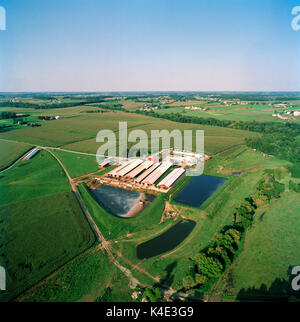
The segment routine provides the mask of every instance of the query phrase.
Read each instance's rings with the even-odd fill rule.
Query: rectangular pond
[[[185,204],[190,206],[199,207],[208,199],[217,192],[220,188],[226,181],[226,179],[221,177],[210,176],[204,175],[200,175],[202,176],[197,176],[193,177],[187,185],[179,193],[175,198],[175,201],[180,203]]]
[[[97,189],[92,189],[90,190],[93,196],[97,201],[101,205],[111,213],[114,215],[124,218],[134,217],[140,213],[145,207],[153,201],[154,196],[146,194],[115,187],[111,186],[106,186],[104,185]]]
[[[193,220],[182,220],[166,231],[160,235],[148,241],[141,244],[137,245],[136,250],[138,259],[144,259],[153,257],[172,250],[176,247],[183,241],[187,238],[194,228],[196,224]]]

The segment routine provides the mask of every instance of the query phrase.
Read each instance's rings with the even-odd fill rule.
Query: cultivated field
[[[1,141],[0,139],[0,171],[13,163],[22,156],[28,151],[32,148],[32,146],[27,144],[22,144],[11,142],[5,141]]]
[[[95,240],[93,235],[79,205],[72,192],[62,171],[56,161],[46,152],[41,152],[29,161],[23,161],[1,175],[0,186],[1,197],[0,204],[0,247],[1,253],[0,264],[6,268],[8,276],[8,285],[9,293],[5,293],[5,299],[10,299],[18,295],[27,288],[33,285],[71,259],[91,246]]]

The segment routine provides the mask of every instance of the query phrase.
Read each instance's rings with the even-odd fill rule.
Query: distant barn
[[[39,149],[37,148],[35,148],[29,152],[23,159],[24,160],[28,160],[30,159],[39,152]]]

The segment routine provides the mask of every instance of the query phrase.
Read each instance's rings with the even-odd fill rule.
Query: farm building
[[[114,161],[110,158],[106,159],[99,164],[100,169],[101,168],[104,168],[112,164],[113,162]]]
[[[174,150],[171,155],[170,158],[170,160],[174,162],[174,164],[178,165],[185,164],[189,166],[192,166],[196,164],[201,160],[203,159],[203,155],[198,154],[191,152],[180,151]]]
[[[121,165],[118,167],[109,172],[107,175],[111,177],[116,177],[118,172],[122,170],[124,168],[128,166],[128,164],[132,161],[129,161],[127,162],[122,165]]]
[[[28,160],[30,159],[39,152],[39,149],[37,148],[35,148],[29,152],[23,159],[24,160]]]
[[[181,168],[176,168],[161,181],[158,185],[158,187],[169,188],[175,183],[178,178],[180,178],[185,171],[185,169]]]
[[[155,163],[149,168],[137,177],[135,181],[136,183],[140,183],[148,176],[157,168],[162,164],[158,162],[159,163]]]
[[[150,185],[154,184],[173,164],[173,163],[169,161],[166,161],[162,163],[158,168],[142,181],[143,184]]]
[[[151,167],[154,163],[154,162],[148,160],[146,161],[145,161],[137,167],[131,171],[126,175],[126,177],[131,178],[133,178],[140,174],[141,172]]]
[[[130,172],[142,163],[143,163],[143,160],[139,159],[135,159],[137,160],[130,161],[128,165],[123,168],[119,171],[117,172],[116,176],[118,177],[122,177],[129,173]]]

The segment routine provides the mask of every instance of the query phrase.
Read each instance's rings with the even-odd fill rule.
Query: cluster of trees
[[[121,103],[115,103],[113,104],[106,104],[96,105],[100,108],[110,110],[123,111],[127,111],[123,106]]]
[[[224,227],[224,229],[216,235],[211,245],[205,250],[193,256],[192,260],[194,264],[194,274],[185,276],[182,281],[182,287],[185,291],[198,287],[202,287],[205,285],[209,285],[218,279],[221,275],[231,264],[239,247],[242,235],[242,231],[239,226]]]
[[[244,232],[250,227],[251,227],[253,222],[254,216],[257,206],[253,198],[249,197],[250,198],[246,198],[236,210],[233,216],[234,220],[234,224],[240,228],[242,232]]]
[[[38,116],[38,119],[43,120],[55,120],[55,117],[51,116]]]
[[[87,113],[104,113],[107,111],[97,110],[87,110],[83,112]]]
[[[275,174],[274,170],[269,169],[271,170],[266,170],[265,173],[264,178],[263,178],[259,181],[257,191],[258,191],[257,196],[259,198],[269,203],[272,199],[279,198],[281,194],[285,191],[285,185],[275,180]]]
[[[0,107],[12,107],[23,108],[44,109],[67,108],[68,107],[80,106],[89,104],[106,102],[105,101],[101,96],[101,98],[95,97],[91,97],[82,101],[74,102],[64,102],[56,103],[44,104],[40,104],[25,102],[20,101],[16,102],[10,102],[5,101],[0,103]]]
[[[282,132],[277,132],[270,134],[263,134],[262,136],[255,138],[246,138],[246,144],[250,147],[258,150],[267,154],[273,155],[281,159],[284,159],[294,163],[300,163],[300,144],[298,136],[299,132],[292,133],[286,132],[282,128]]]
[[[5,112],[7,111],[0,113],[0,119],[12,119],[20,117],[16,114],[18,113],[10,112]],[[30,114],[24,114],[21,116],[26,117],[30,116],[28,115]]]
[[[288,167],[289,172],[290,171],[293,178],[300,178],[300,163],[296,164],[294,164]]]
[[[290,190],[295,192],[300,193],[300,184],[295,182],[291,180],[289,182],[289,188]]]

